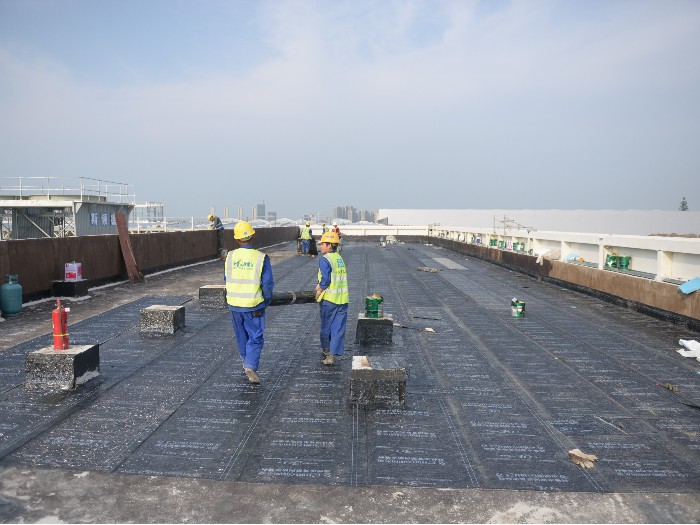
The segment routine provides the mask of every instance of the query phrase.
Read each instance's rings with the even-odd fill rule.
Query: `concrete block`
[[[356,344],[365,345],[389,345],[392,343],[393,331],[393,320],[391,314],[385,314],[381,317],[375,318],[367,318],[363,312],[358,314],[358,319],[356,331]]]
[[[177,306],[153,305],[141,310],[140,329],[140,333],[148,335],[173,334],[179,329],[185,326],[185,306]]]
[[[79,385],[99,375],[99,344],[92,345],[76,345],[64,350],[56,350],[51,346],[26,354],[25,359],[25,376],[24,383],[25,387],[42,387],[66,389],[74,389]]]
[[[54,280],[51,284],[51,295],[54,297],[83,297],[88,295],[88,280],[72,281]]]
[[[226,295],[226,290],[225,285],[206,285],[199,288],[199,302],[201,308],[227,308]]]
[[[397,399],[401,405],[405,405],[406,383],[408,376],[408,370],[402,362],[393,358],[381,356],[353,356],[350,384],[350,402],[360,404],[372,404],[392,401]]]

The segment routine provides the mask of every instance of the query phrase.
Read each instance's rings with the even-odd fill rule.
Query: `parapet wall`
[[[128,278],[117,234],[75,237],[0,241],[0,280],[9,274],[18,274],[24,301],[50,296],[51,281],[64,279],[64,265],[68,262],[79,262],[82,266],[83,277],[93,286]],[[217,247],[216,232],[209,230],[130,234],[131,242],[135,258],[140,271],[145,275],[169,268],[217,258]],[[257,248],[296,239],[297,227],[281,227],[277,228],[261,228],[256,231],[253,245]],[[233,230],[225,230],[225,248],[230,249],[234,248]]]
[[[645,278],[558,261],[544,260],[542,265],[536,263],[536,258],[529,255],[456,241],[431,237],[429,242],[453,251],[495,263],[520,272],[559,284],[563,284],[572,289],[597,296],[609,301],[626,306],[653,316],[665,318],[694,330],[700,331],[700,293],[682,294],[677,285]]]

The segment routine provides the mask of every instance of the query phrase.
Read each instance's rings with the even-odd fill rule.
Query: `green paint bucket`
[[[631,257],[632,256],[619,256],[618,259],[618,268],[621,269],[628,270],[629,268],[629,264]]]
[[[606,258],[605,267],[610,268],[617,268],[618,266],[618,256],[615,254],[608,254]]]
[[[374,295],[366,297],[365,302],[365,317],[370,318],[377,318],[382,317],[383,313],[383,308],[382,306],[383,298],[377,294],[372,294]]]
[[[521,301],[514,297],[511,302],[511,313],[512,317],[519,318],[524,317],[525,311],[525,302]]]

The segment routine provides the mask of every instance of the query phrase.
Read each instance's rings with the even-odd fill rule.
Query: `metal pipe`
[[[306,291],[274,292],[270,304],[267,306],[274,306],[311,303],[316,302],[315,291],[311,290],[312,291]]]

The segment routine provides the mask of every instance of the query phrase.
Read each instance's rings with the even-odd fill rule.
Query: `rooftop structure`
[[[23,239],[47,237],[63,237],[87,235],[112,234],[117,232],[115,214],[122,212],[128,217],[135,203],[134,189],[133,185],[85,177],[65,178],[57,177],[2,177],[0,181],[0,212],[2,216],[2,222],[0,239]]]

